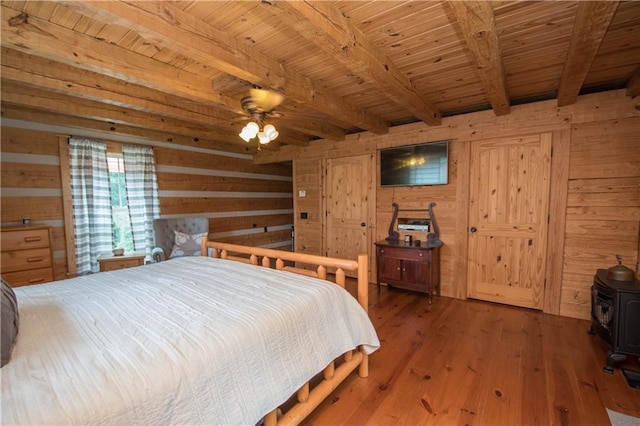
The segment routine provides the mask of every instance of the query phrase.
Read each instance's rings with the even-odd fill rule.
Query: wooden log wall
[[[511,114],[498,117],[491,110],[444,118],[440,127],[430,127],[420,122],[391,128],[387,136],[364,133],[349,136],[345,142],[321,141],[295,151],[284,147],[278,152],[261,154],[255,161],[266,163],[288,160],[294,160],[294,187],[307,188],[306,198],[294,197],[297,250],[316,254],[322,251],[323,220],[309,221],[299,226],[301,210],[319,211],[322,219],[322,188],[310,193],[311,182],[322,185],[322,159],[374,152],[381,148],[413,144],[446,139],[450,141],[449,185],[440,186],[381,188],[377,177],[375,234],[371,241],[386,238],[392,212],[391,203],[397,202],[401,209],[425,209],[430,201],[436,202],[435,212],[444,244],[441,253],[442,295],[466,299],[470,148],[476,140],[552,132],[553,149],[544,312],[578,318],[589,318],[591,283],[596,269],[615,265],[615,253],[621,254],[629,267],[635,270],[639,251],[640,197],[639,193],[640,175],[640,112],[624,90],[603,93],[581,96],[575,104],[559,108],[554,100],[511,107]],[[375,279],[375,256],[371,256],[371,280]]]
[[[251,155],[149,141],[145,143],[154,147],[157,168],[161,217],[202,216],[209,218],[210,238],[223,242],[291,250],[292,204],[292,170],[290,164],[254,165]],[[53,230],[54,274],[56,279],[64,279],[67,273],[65,234],[58,141],[59,133],[34,128],[30,123],[20,123],[10,128],[3,119],[1,131],[1,224],[6,225],[19,223],[26,216],[34,223],[51,225]]]
[[[21,223],[23,218],[28,218],[34,223],[52,226],[52,246],[54,265],[54,279],[62,279],[66,277],[66,255],[60,163],[58,151],[58,139],[56,134],[32,130],[7,127],[3,125],[1,129],[1,162],[0,166],[1,198],[0,220],[3,226]]]

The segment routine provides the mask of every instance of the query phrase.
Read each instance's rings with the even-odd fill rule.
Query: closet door
[[[372,188],[371,168],[372,160],[372,154],[330,159],[326,160],[325,199],[326,220],[325,225],[325,251],[327,256],[351,259],[357,259],[358,254],[368,254],[369,248],[369,230],[371,223],[369,208],[369,195]]]
[[[469,229],[468,278],[467,285],[468,297],[542,310],[544,297],[545,260],[547,245],[547,228],[549,205],[551,134],[520,136],[473,142],[471,150],[471,167]]]

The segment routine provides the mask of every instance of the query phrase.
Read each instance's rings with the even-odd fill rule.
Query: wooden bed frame
[[[357,272],[357,300],[364,310],[368,313],[368,255],[359,255],[357,261],[334,258],[263,248],[208,241],[203,238],[202,245],[202,255],[242,262],[296,273],[329,281],[345,288],[346,279],[345,271]],[[360,346],[356,349],[345,353],[343,361],[336,367],[336,360],[330,363],[322,372],[322,381],[311,388],[310,382],[305,383],[297,392],[297,402],[285,412],[281,414],[278,408],[267,414],[264,418],[264,426],[297,425],[305,418],[343,381],[357,368],[359,377],[368,377],[368,356]],[[286,266],[291,262],[316,267],[315,271],[294,266]],[[335,281],[331,281],[327,276],[327,268],[336,269],[333,274]]]

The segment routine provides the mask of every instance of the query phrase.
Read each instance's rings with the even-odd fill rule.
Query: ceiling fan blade
[[[270,111],[265,113],[265,116],[269,118],[276,118],[276,119],[285,117],[283,116],[285,115],[281,112],[277,111]]]
[[[245,115],[241,115],[239,116],[231,119],[230,122],[233,123],[242,122],[246,121],[250,119],[250,116]]]
[[[285,97],[279,93],[268,90],[251,88],[250,91],[250,95],[253,101],[258,107],[261,111],[266,112],[272,111],[276,107],[281,104]]]

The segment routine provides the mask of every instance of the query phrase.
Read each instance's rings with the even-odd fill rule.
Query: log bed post
[[[368,314],[368,255],[358,255],[358,274],[357,297],[360,304]],[[369,368],[368,363],[368,355],[362,350],[360,350],[364,358],[360,364],[358,373],[360,377],[368,377]]]
[[[368,314],[368,255],[362,254],[358,256],[357,287],[357,299],[360,304],[365,310]]]

